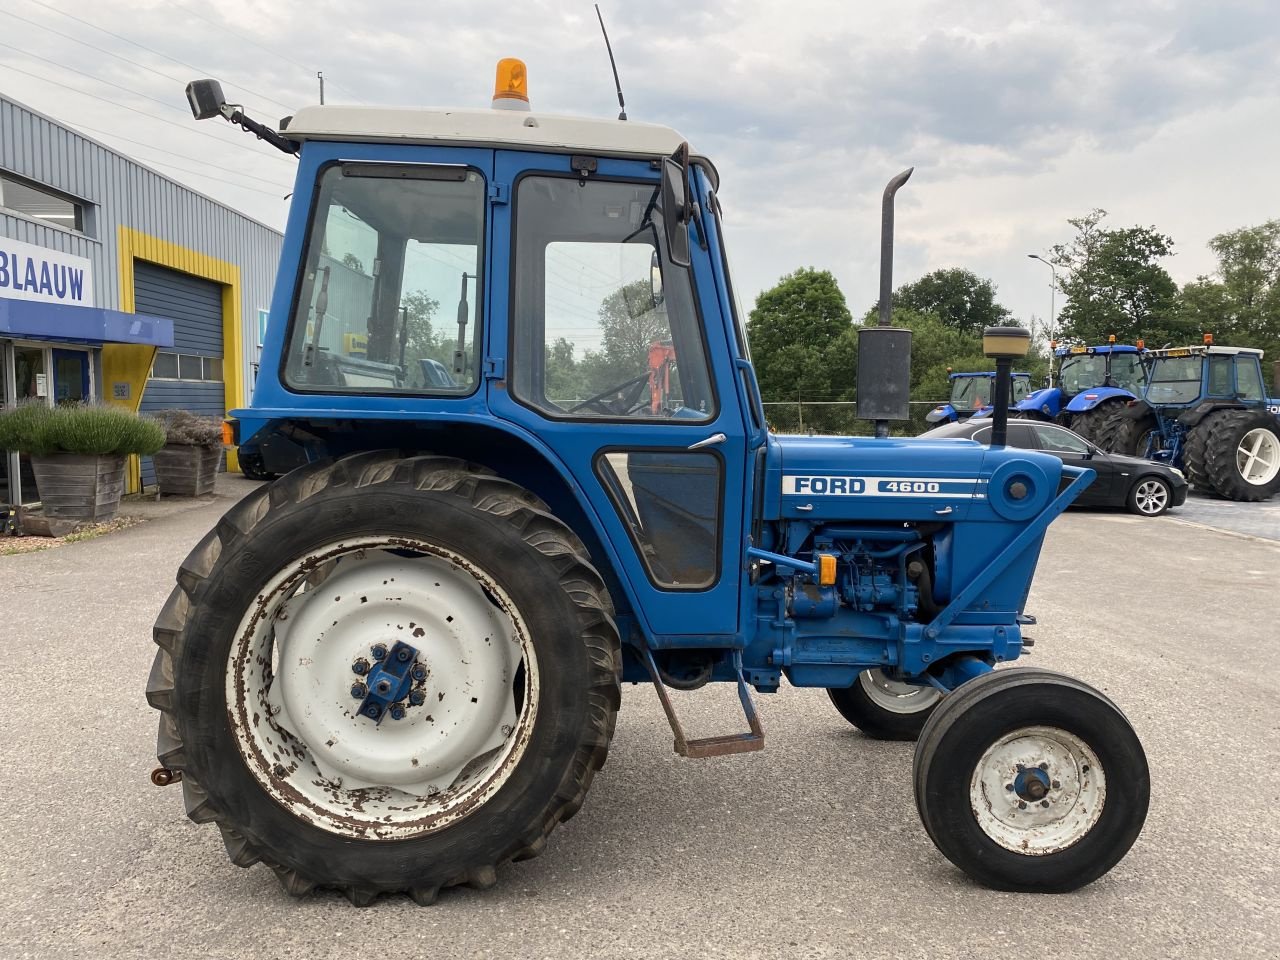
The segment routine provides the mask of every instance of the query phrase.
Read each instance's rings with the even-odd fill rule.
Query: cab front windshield
[[[1171,404],[1188,403],[1197,399],[1201,392],[1201,380],[1202,362],[1200,357],[1163,357],[1156,360],[1153,367],[1150,384],[1147,391],[1147,399],[1154,403]]]
[[[994,390],[995,377],[988,375],[968,377],[956,377],[952,382],[951,406],[960,411],[976,411],[991,406]],[[1016,405],[1030,393],[1030,382],[1026,376],[1014,376],[1011,382],[1010,405]]]
[[[1106,379],[1106,356],[1101,354],[1082,354],[1065,357],[1061,364],[1059,377],[1062,391],[1070,396],[1104,384]]]

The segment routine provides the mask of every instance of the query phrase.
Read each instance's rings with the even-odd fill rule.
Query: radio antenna
[[[594,6],[599,21],[609,57],[617,92],[620,109],[618,119],[623,121],[627,119],[623,94],[618,75],[616,64],[607,33],[599,7],[598,2]]]

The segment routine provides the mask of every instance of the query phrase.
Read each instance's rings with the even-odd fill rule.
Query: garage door
[[[226,410],[222,368],[223,338],[222,286],[184,273],[135,260],[135,312],[168,318],[174,322],[174,347],[157,352],[151,378],[147,382],[140,406],[141,412],[150,413],[165,409],[182,408],[204,415],[221,418]],[[146,486],[155,482],[151,458],[142,458],[142,482]]]

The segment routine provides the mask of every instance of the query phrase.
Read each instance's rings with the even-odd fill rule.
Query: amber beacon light
[[[529,103],[526,66],[523,61],[516,58],[504,58],[497,63],[495,85],[492,106],[499,109],[529,110]]]

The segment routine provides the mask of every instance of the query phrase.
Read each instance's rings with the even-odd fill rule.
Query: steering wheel
[[[642,404],[642,395],[650,376],[645,373],[599,393],[568,408],[566,412],[571,413],[586,409],[594,408],[609,416],[628,416],[636,411]]]

